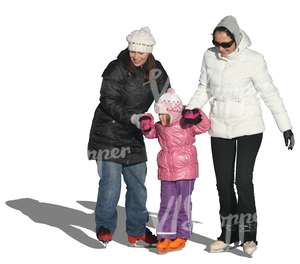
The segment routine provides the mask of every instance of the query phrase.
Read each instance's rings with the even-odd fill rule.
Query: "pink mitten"
[[[149,132],[154,126],[154,120],[153,116],[149,113],[144,114],[140,119],[139,118],[141,130],[144,132]]]
[[[186,123],[190,123],[194,125],[198,124],[202,119],[202,117],[198,108],[195,108],[191,110],[187,109],[184,109],[182,113],[184,120]]]

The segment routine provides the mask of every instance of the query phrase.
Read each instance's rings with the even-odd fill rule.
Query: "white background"
[[[160,261],[184,261],[236,263],[261,263],[265,261],[284,261],[298,258],[299,243],[299,154],[297,142],[294,151],[289,151],[285,148],[282,134],[278,130],[269,110],[263,107],[266,129],[254,172],[254,179],[258,218],[258,249],[252,259],[240,256],[239,252],[215,254],[208,253],[199,235],[213,239],[219,235],[218,201],[208,135],[200,135],[197,139],[200,173],[193,195],[193,220],[200,222],[194,224],[194,241],[188,242],[184,250],[160,256],[153,251],[143,248],[131,248],[119,242],[124,240],[124,223],[120,223],[117,240],[110,243],[106,249],[101,249],[92,231],[93,223],[93,207],[96,199],[98,179],[95,162],[87,160],[86,150],[93,113],[98,103],[102,72],[126,45],[126,34],[147,24],[158,42],[154,50],[155,57],[162,62],[170,77],[172,85],[186,104],[197,86],[203,52],[211,45],[211,32],[221,18],[229,14],[236,16],[241,28],[247,32],[253,43],[252,48],[264,54],[271,74],[283,98],[291,119],[297,141],[299,137],[299,32],[300,19],[296,1],[153,1],[0,1],[0,88],[1,138],[0,145],[1,179],[0,190],[1,230],[1,263],[80,263],[96,263],[108,261],[125,261],[129,256],[132,263],[148,263]],[[156,155],[159,149],[157,141],[146,140],[149,159],[147,180],[148,196],[147,206],[150,212],[157,213],[159,206],[159,182],[156,177]],[[124,206],[125,187],[123,187],[119,205]],[[14,204],[19,210],[6,205],[7,200],[10,205]],[[150,110],[153,114],[153,105]]]

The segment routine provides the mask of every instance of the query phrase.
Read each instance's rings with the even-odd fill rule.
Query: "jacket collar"
[[[128,69],[128,67],[130,62],[129,51],[127,47],[126,49],[122,50],[117,57],[117,60],[120,61],[125,68]],[[147,71],[149,67],[148,63],[146,62],[145,64],[141,66],[135,67],[137,71],[138,70]]]

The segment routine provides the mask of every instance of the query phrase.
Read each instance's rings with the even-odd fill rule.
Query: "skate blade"
[[[101,244],[105,249],[107,246],[110,241],[100,241]]]
[[[235,242],[233,246],[228,245],[224,248],[219,250],[209,250],[210,253],[218,253],[227,252],[231,250],[233,250],[239,247],[241,245],[237,242]]]
[[[182,250],[184,247],[185,249],[185,245],[179,247],[177,248],[172,249],[174,248],[168,248],[168,252],[174,252]]]
[[[229,250],[235,249],[241,246],[239,242],[235,242],[233,245],[233,246],[228,245],[230,246],[228,246],[229,248]]]
[[[228,246],[222,249],[217,250],[213,250],[209,249],[209,252],[212,253],[220,253],[230,251],[230,247]]]
[[[129,243],[131,247],[140,248],[155,248],[156,246],[156,244],[149,244],[143,241],[139,241],[141,240],[137,241],[136,243]]]

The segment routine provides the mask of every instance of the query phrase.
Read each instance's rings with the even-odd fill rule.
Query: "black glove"
[[[199,109],[196,108],[191,110],[185,109],[184,109],[182,113],[184,121],[184,122],[189,123],[195,125],[199,123],[202,119],[202,117],[200,113]]]
[[[286,130],[288,131],[284,131],[283,134],[285,142],[285,145],[288,146],[288,149],[292,150],[294,146],[295,142],[293,132],[290,130]]]

